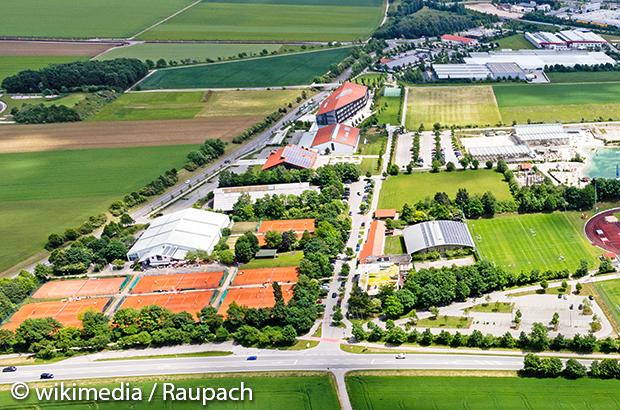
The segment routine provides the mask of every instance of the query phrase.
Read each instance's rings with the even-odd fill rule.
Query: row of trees
[[[72,89],[90,86],[108,87],[123,90],[128,88],[148,74],[147,65],[137,59],[121,58],[103,61],[93,60],[51,65],[38,70],[25,70],[4,79],[1,86],[9,93],[40,93],[47,89],[55,93],[71,91]]]
[[[527,354],[524,359],[523,368],[520,372],[520,374],[527,377],[550,378],[564,377],[568,379],[577,379],[589,376],[589,377],[601,379],[620,379],[620,365],[617,359],[606,358],[599,361],[596,360],[592,362],[589,369],[578,361],[570,357],[562,366],[562,361],[556,357],[543,357],[533,354]]]
[[[26,271],[22,271],[14,278],[4,278],[0,279],[0,321],[2,321],[10,316],[15,311],[16,307],[22,303],[39,285],[39,279],[34,275]]]
[[[56,105],[46,106],[42,104],[35,105],[31,104],[25,104],[19,109],[13,111],[13,118],[16,123],[23,124],[39,124],[48,123],[71,122],[76,122],[81,120],[80,116],[74,109],[61,105]]]
[[[191,152],[187,155],[187,161],[184,167],[187,171],[192,171],[218,158],[224,154],[226,143],[219,139],[207,139],[201,146],[199,149]]]

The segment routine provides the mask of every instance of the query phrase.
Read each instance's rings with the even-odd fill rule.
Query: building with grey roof
[[[437,78],[441,80],[461,79],[478,80],[485,80],[491,78],[491,72],[485,65],[471,64],[433,64],[433,70]]]
[[[419,252],[440,251],[469,247],[470,248],[476,248],[473,239],[466,224],[458,221],[439,220],[437,221],[428,221],[409,226],[403,230],[403,235],[407,252],[411,254]]]
[[[497,80],[504,79],[515,79],[526,80],[526,74],[524,70],[519,66],[515,63],[487,63],[486,66],[489,70],[492,78]]]
[[[213,191],[214,197],[213,208],[220,211],[229,212],[233,210],[233,206],[238,200],[241,195],[248,194],[252,201],[270,195],[292,195],[299,196],[305,191],[311,190],[319,193],[319,188],[315,186],[311,186],[307,181],[300,183],[288,183],[282,184],[260,185],[232,187],[218,188]]]
[[[568,144],[570,140],[570,136],[561,124],[530,124],[526,125],[514,125],[514,136],[518,142],[530,145],[564,145]]]
[[[572,67],[578,64],[584,66],[588,66],[604,64],[616,64],[616,61],[603,52],[590,51],[584,50],[559,50],[537,49],[535,50],[517,50],[515,51],[507,50],[484,52],[476,52],[470,53],[470,56],[464,58],[465,63],[469,65],[478,65],[490,63],[515,63],[523,69],[528,70],[544,69],[545,66],[561,65],[568,67]]]

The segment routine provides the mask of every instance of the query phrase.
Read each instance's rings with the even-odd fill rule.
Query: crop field
[[[450,198],[454,199],[459,188],[466,188],[470,194],[482,194],[487,191],[491,191],[498,200],[506,200],[511,198],[507,183],[503,181],[503,176],[492,170],[474,170],[448,172],[400,174],[396,176],[390,176],[383,184],[380,195],[378,208],[395,208],[399,211],[405,203],[413,204],[428,197],[432,198],[436,192],[446,192]]]
[[[206,387],[220,387],[228,389],[239,386],[241,380],[253,391],[253,400],[244,402],[214,401],[208,403],[208,408],[216,410],[237,409],[267,410],[276,408],[336,410],[340,408],[333,383],[328,375],[319,373],[305,374],[300,372],[293,375],[271,374],[267,376],[248,373],[213,376],[206,375],[186,376],[168,376],[167,381],[173,382],[177,388],[190,388],[194,391]],[[16,403],[8,390],[0,392],[0,408],[10,410],[26,409],[55,410],[62,408],[69,408],[73,410],[89,410],[94,408],[102,410],[161,410],[165,409],[184,410],[197,409],[198,405],[193,401],[177,401],[172,405],[163,402],[161,386],[156,392],[151,403],[146,400],[154,382],[162,380],[155,378],[151,380],[143,377],[138,379],[124,378],[123,381],[141,389],[145,398],[143,401],[108,401],[96,403],[92,401],[72,402],[63,406],[62,402],[49,401],[45,402],[37,402],[35,393],[27,399]],[[80,387],[118,387],[119,379],[100,379],[88,381],[79,381]]]
[[[291,41],[349,41],[367,39],[383,18],[382,0],[365,0],[364,2],[327,0],[317,2],[310,0],[283,1],[263,0],[245,1],[207,1],[195,6],[140,35],[139,39],[150,40],[218,40]]]
[[[155,62],[161,58],[167,61],[172,60],[194,59],[199,61],[224,59],[237,56],[241,53],[247,53],[248,55],[257,54],[266,49],[269,52],[281,50],[282,46],[278,44],[204,44],[182,43],[140,43],[132,45],[114,48],[96,58],[99,60],[106,60],[118,58],[137,58],[143,60],[149,59]]]
[[[618,329],[620,326],[620,280],[616,279],[612,280],[593,283],[594,288],[602,300],[598,300],[599,303],[603,302],[605,313],[609,314],[615,323],[614,329]]]
[[[436,122],[448,126],[455,125],[459,126],[476,125],[484,126],[489,125],[494,125],[500,122],[500,117],[492,86],[430,86],[428,87],[413,87],[409,89],[406,126],[410,129],[417,129],[421,123],[428,129]]]
[[[589,83],[594,82],[620,82],[620,71],[611,71],[607,72],[604,71],[600,72],[550,72],[546,74],[552,83],[576,83],[585,82]]]
[[[511,49],[515,50],[524,49],[535,49],[535,46],[526,39],[523,34],[513,34],[515,35],[508,36],[495,41],[499,44],[500,49]]]
[[[3,125],[0,129],[0,153],[32,152],[65,149],[137,147],[142,146],[160,146],[190,144],[201,144],[207,138],[218,138],[228,142],[235,136],[261,119],[259,116],[204,118],[188,120],[128,121],[89,122],[24,125]]]
[[[86,60],[88,56],[44,56],[20,55],[14,56],[4,55],[0,55],[0,84],[4,78],[15,74],[22,70],[31,69],[36,70],[47,66],[51,64],[58,64],[67,63],[80,60]]]
[[[220,88],[268,87],[310,84],[316,76],[324,74],[328,71],[331,64],[339,62],[350,54],[351,49],[345,47],[333,49],[260,58],[239,61],[209,64],[159,70],[139,84],[143,90],[162,89]]]
[[[605,120],[611,118],[620,120],[620,101],[618,97],[620,93],[620,83],[589,83],[585,84],[571,83],[536,85],[525,84],[521,85],[493,85],[502,120],[505,124],[510,124],[513,120],[519,123],[526,123],[529,119],[533,122],[579,122],[582,118],[586,120],[594,120],[601,117]]]
[[[114,43],[97,43],[75,42],[55,42],[39,41],[35,42],[31,41],[0,40],[0,56],[85,56],[92,57],[98,55],[116,44]]]
[[[422,409],[449,410],[462,409],[482,410],[493,409],[582,409],[586,408],[607,409],[616,409],[620,400],[617,380],[577,379],[579,380],[505,377],[460,377],[420,376],[355,376],[346,377],[347,386],[352,406],[355,410]]]
[[[166,170],[183,164],[186,154],[195,147],[191,145],[175,145],[171,146],[113,149],[99,149],[0,154],[0,235],[3,245],[0,249],[0,272],[41,250],[49,234],[79,225],[88,217],[105,211],[111,202],[125,194],[143,186]]]
[[[564,213],[556,212],[549,214],[530,214],[497,216],[491,219],[469,220],[468,224],[480,255],[484,259],[492,261],[504,268],[513,271],[537,269],[544,270],[556,270],[567,269],[572,272],[577,268],[581,259],[586,259],[593,267],[596,255],[600,254],[599,250],[588,243],[574,215],[568,216]]]
[[[91,38],[96,37],[111,38],[128,37],[150,26],[190,4],[192,0],[161,0],[154,2],[150,0],[133,0],[129,2],[124,0],[83,0],[77,3],[73,0],[49,0],[42,2],[38,0],[0,1],[0,36],[44,37],[65,38]]]

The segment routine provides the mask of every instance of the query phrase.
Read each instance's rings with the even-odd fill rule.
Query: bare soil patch
[[[96,43],[74,42],[57,42],[35,41],[0,41],[0,55],[23,56],[95,56],[119,44],[113,43]]]
[[[189,144],[199,144],[208,138],[218,138],[226,141],[230,141],[245,129],[261,120],[262,116],[244,116],[240,117],[213,118],[182,120],[90,122],[32,125],[0,125],[0,153],[29,152],[65,149],[101,148],[172,145]]]

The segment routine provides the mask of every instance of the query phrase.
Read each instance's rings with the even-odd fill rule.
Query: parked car
[[[335,298],[339,295],[335,292],[332,293],[332,298]]]
[[[14,366],[9,366],[4,368],[3,367],[2,372],[14,372],[18,369]]]
[[[52,379],[54,378],[54,374],[50,373],[43,373],[40,375],[40,379]]]
[[[255,361],[257,360],[257,356],[253,355],[252,356],[248,356],[246,360],[251,361]]]

